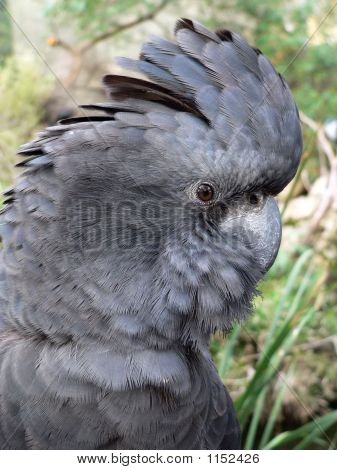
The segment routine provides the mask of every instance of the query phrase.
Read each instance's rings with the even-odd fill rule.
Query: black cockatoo
[[[7,202],[0,216],[1,249],[0,254],[0,448],[15,449],[239,449],[240,432],[233,404],[215,369],[208,351],[210,336],[216,330],[227,331],[235,321],[243,321],[251,311],[256,286],[275,259],[279,247],[281,227],[279,211],[273,197],[289,183],[298,167],[302,146],[299,114],[286,82],[260,51],[249,46],[241,36],[226,30],[212,32],[192,20],[178,20],[174,43],[154,36],[143,46],[139,60],[119,59],[123,65],[145,75],[145,79],[110,75],[103,80],[110,97],[106,103],[86,106],[94,116],[68,119],[42,132],[36,140],[21,147],[23,172],[7,195]]]

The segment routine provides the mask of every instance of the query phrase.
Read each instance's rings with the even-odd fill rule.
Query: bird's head
[[[271,266],[278,252],[281,235],[280,214],[274,198],[294,177],[302,151],[302,138],[297,108],[286,83],[260,51],[249,46],[240,35],[226,31],[212,32],[191,20],[179,20],[175,31],[176,43],[154,37],[144,45],[139,60],[119,59],[123,65],[147,76],[151,81],[121,76],[105,76],[104,83],[110,98],[109,102],[86,107],[106,114],[62,121],[60,127],[52,128],[34,145],[24,147],[22,152],[31,155],[38,146],[42,166],[53,172],[59,188],[55,193],[53,229],[48,232],[47,253],[54,255],[53,270],[69,279],[69,286],[76,282],[76,296],[80,285],[89,309],[102,308],[111,328],[122,328],[119,319],[135,311],[142,324],[132,326],[137,333],[147,325],[164,335],[173,336],[184,327],[187,337],[192,330],[208,332],[229,328],[233,321],[245,318],[250,311],[257,283]],[[69,287],[69,304],[75,295]]]

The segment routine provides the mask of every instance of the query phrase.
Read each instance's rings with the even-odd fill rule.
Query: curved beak
[[[278,206],[274,198],[268,195],[261,207],[243,212],[238,208],[232,218],[229,217],[223,224],[223,228],[227,234],[232,230],[235,239],[244,244],[247,249],[251,250],[254,258],[260,266],[263,273],[267,272],[275,261],[280,246],[282,229],[281,224],[281,218]]]
[[[248,227],[254,239],[252,244],[256,257],[264,272],[267,272],[273,264],[278,253],[281,241],[282,228],[280,212],[276,201],[274,198],[269,196],[266,200],[264,206],[260,212],[255,214],[251,213],[247,216],[246,221]]]

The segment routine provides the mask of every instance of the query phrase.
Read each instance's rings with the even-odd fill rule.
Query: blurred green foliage
[[[328,442],[326,433],[337,423],[335,407],[337,400],[337,366],[335,353],[328,349],[315,349],[312,345],[325,339],[337,331],[337,318],[336,313],[337,271],[335,259],[328,265],[305,247],[299,247],[294,256],[282,249],[274,266],[260,287],[263,298],[256,300],[256,312],[244,326],[236,326],[226,339],[216,336],[210,346],[221,376],[233,394],[244,434],[244,448],[327,448],[336,446],[336,435]],[[285,0],[191,0],[190,5],[184,0],[50,0],[41,2],[49,21],[56,24],[67,24],[78,42],[91,40],[128,22],[157,10],[160,6],[171,7],[171,14],[194,18],[212,28],[227,28],[238,32],[263,52],[286,78],[302,111],[319,122],[337,114],[337,34],[334,26],[337,20],[337,9],[333,0],[289,2]],[[31,65],[9,60],[1,67],[1,58],[8,54],[9,41],[0,43],[0,150],[1,168],[0,189],[8,184],[12,176],[12,165],[17,147],[30,138],[33,130],[38,127],[43,113],[41,104],[51,88],[42,73]],[[314,181],[319,174],[319,160],[314,134],[304,129],[306,158],[305,167],[309,180]],[[9,22],[0,8],[0,33],[10,38]],[[132,39],[132,31],[127,40]]]
[[[13,178],[13,170],[17,148],[31,137],[33,132],[41,121],[43,114],[43,109],[42,105],[43,101],[51,91],[51,80],[45,78],[41,79],[41,71],[37,66],[25,61],[18,61],[11,57],[6,60],[0,71],[0,154],[1,168],[0,191],[4,189],[10,183]]]
[[[12,33],[11,22],[9,17],[5,9],[6,5],[6,0],[1,0],[0,3],[0,66],[3,65],[5,59],[11,53],[12,49]]]
[[[46,14],[50,19],[71,18],[72,23],[80,38],[91,39],[98,34],[101,34],[112,29],[128,20],[141,17],[155,11],[159,8],[173,2],[173,0],[144,0],[140,2],[139,0],[117,0],[113,1],[109,0],[52,0],[46,10]]]

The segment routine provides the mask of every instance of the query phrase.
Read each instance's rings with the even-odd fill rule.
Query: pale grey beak
[[[227,240],[229,236],[235,243],[241,243],[251,250],[254,257],[264,273],[268,271],[274,262],[278,253],[280,245],[282,229],[281,224],[281,218],[277,203],[273,197],[267,196],[259,206],[252,208],[239,206],[231,210],[226,218],[222,223],[223,230],[226,232]]]
[[[253,249],[256,254],[256,258],[263,269],[264,272],[267,272],[273,264],[278,253],[280,245],[282,232],[281,218],[279,209],[275,198],[268,196],[261,211],[254,212],[250,212],[246,217],[245,223],[253,238],[251,241]]]

